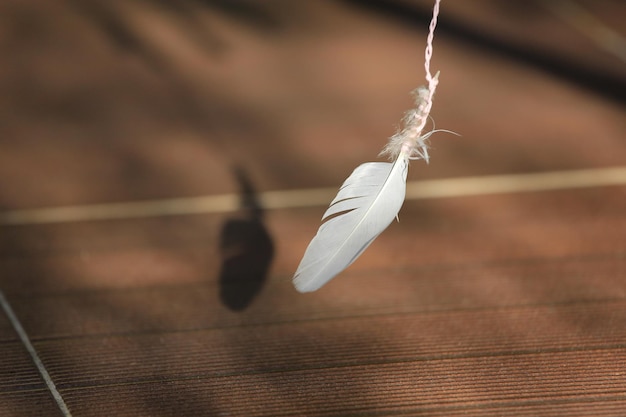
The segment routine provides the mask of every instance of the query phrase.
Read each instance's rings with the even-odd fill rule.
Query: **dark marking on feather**
[[[349,209],[334,213],[322,219],[322,224],[324,224],[331,220],[349,213],[357,209],[355,208],[351,209]]]

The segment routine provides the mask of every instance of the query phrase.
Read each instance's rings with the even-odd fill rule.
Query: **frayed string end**
[[[431,133],[421,134],[427,122],[432,105],[433,96],[438,80],[438,72],[430,83],[430,88],[422,86],[412,92],[415,98],[415,103],[416,107],[406,112],[402,122],[403,126],[396,134],[392,136],[380,155],[384,155],[389,157],[393,160],[397,158],[400,153],[406,153],[410,159],[422,159],[429,163],[428,145],[427,141]]]

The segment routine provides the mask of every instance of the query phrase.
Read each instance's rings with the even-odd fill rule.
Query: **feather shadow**
[[[241,168],[235,168],[235,175],[241,189],[241,204],[242,214],[235,218],[229,220],[223,225],[220,236],[220,250],[222,262],[219,279],[220,295],[221,302],[228,308],[234,311],[241,311],[247,308],[260,292],[265,282],[274,254],[274,246],[272,238],[263,223],[263,210],[258,201],[253,187],[246,173]]]

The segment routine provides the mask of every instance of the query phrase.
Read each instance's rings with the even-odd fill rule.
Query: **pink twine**
[[[437,22],[439,12],[440,0],[435,0],[432,18],[429,26],[429,30],[425,52],[425,61],[424,65],[428,86],[419,88],[414,91],[415,97],[416,108],[406,113],[404,120],[404,128],[393,136],[381,153],[389,155],[393,160],[402,152],[412,159],[420,159],[429,160],[428,147],[426,141],[430,134],[422,135],[422,131],[427,123],[429,114],[432,107],[433,99],[438,82],[438,73],[433,77],[430,71],[430,63],[433,52],[433,46],[434,32]]]

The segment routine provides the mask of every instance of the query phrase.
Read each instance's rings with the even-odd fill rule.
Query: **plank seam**
[[[433,199],[511,193],[548,191],[609,186],[626,186],[626,166],[561,171],[438,179],[407,182],[406,200]],[[49,207],[0,212],[0,225],[23,225],[154,217],[163,216],[224,213],[241,209],[240,196],[236,194],[223,194],[206,196],[84,205]],[[285,190],[261,192],[258,196],[261,207],[265,209],[279,209],[326,206],[338,190],[334,187],[293,190]]]
[[[71,417],[71,414],[59,391],[57,389],[50,375],[46,369],[37,352],[30,340],[27,334],[2,291],[0,289],[0,304],[22,343],[30,355],[33,362],[58,406],[64,417]]]

